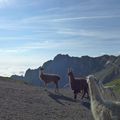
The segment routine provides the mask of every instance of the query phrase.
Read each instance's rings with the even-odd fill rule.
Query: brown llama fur
[[[54,83],[56,86],[55,92],[56,92],[60,91],[58,90],[59,88],[58,83],[60,79],[60,77],[58,75],[54,74],[48,74],[43,72],[44,69],[42,68],[40,68],[39,76],[41,79],[42,80],[43,80],[45,84],[45,88],[47,88],[47,84],[52,83]]]
[[[85,95],[86,93],[88,98],[89,98],[88,90],[88,86],[87,82],[85,78],[75,78],[71,69],[68,69],[68,74],[69,80],[71,87],[71,88],[74,92],[74,99],[76,100],[77,99],[77,95],[78,93],[82,93],[82,96],[81,98],[82,100]]]

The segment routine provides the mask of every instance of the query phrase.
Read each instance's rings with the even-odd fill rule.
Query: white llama
[[[97,84],[94,76],[92,75],[91,75],[87,77],[87,80],[89,88],[90,94],[91,104],[91,108],[93,116],[95,120],[120,120],[120,102],[109,101],[105,101],[102,96],[100,92],[99,88]]]

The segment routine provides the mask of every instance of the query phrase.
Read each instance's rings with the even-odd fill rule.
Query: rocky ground
[[[55,94],[54,90],[52,89],[48,89],[46,92],[43,88],[35,87],[19,83],[12,82],[0,80],[0,120],[93,120],[93,118],[90,109],[90,103],[85,98],[82,102],[79,97],[76,103],[73,99],[73,95],[71,90],[67,88],[68,89],[60,89],[60,94]]]

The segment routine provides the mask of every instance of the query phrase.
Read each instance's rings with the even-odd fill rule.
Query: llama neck
[[[103,101],[103,99],[100,93],[98,86],[95,82],[96,81],[89,81],[89,86],[91,98],[92,101],[96,101],[102,103]]]
[[[74,80],[74,75],[72,74],[70,74],[69,77],[70,82],[73,82]]]
[[[42,70],[40,70],[39,72],[39,76],[41,79],[44,75]]]

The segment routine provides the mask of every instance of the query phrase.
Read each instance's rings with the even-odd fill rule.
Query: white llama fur
[[[91,108],[93,116],[95,120],[120,120],[120,102],[109,101],[105,101],[102,96],[99,89],[98,85],[96,83],[95,77],[92,75],[91,75],[87,77],[87,80],[89,88],[90,94],[91,104]]]

